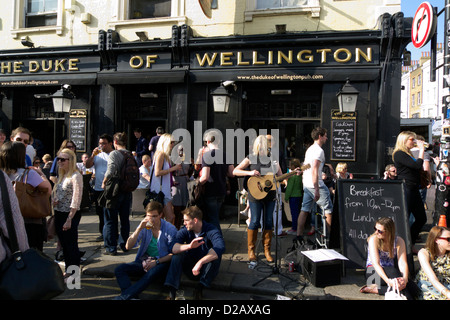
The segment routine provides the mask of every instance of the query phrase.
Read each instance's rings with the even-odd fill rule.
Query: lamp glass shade
[[[227,113],[229,108],[230,101],[230,97],[227,95],[214,95],[213,98],[214,111],[217,112],[223,113]]]
[[[347,81],[340,91],[337,94],[340,112],[355,112],[356,110],[357,99],[358,97],[359,91],[354,88],[349,82],[348,79]]]
[[[54,111],[57,112],[66,112],[66,113],[70,112],[71,105],[72,101],[72,99],[61,97],[53,97],[53,101]]]
[[[213,100],[214,111],[220,113],[227,113],[229,108],[230,102],[230,96],[228,92],[225,87],[221,85],[221,86],[217,88],[212,92],[211,93]]]
[[[353,112],[356,110],[356,106],[357,98],[358,94],[353,93],[351,94],[340,93],[339,97],[338,95],[339,107],[341,112]]]
[[[56,112],[66,112],[66,113],[70,112],[71,105],[72,103],[73,95],[63,89],[60,89],[52,95],[53,104],[55,113]]]

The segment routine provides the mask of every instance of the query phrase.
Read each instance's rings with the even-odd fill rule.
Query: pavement
[[[359,288],[365,284],[364,270],[345,269],[341,274],[340,279],[334,278],[333,282],[338,284],[321,287],[315,287],[303,274],[301,269],[289,272],[289,262],[296,258],[289,251],[292,247],[295,236],[290,235],[274,237],[272,244],[272,256],[276,259],[276,263],[268,263],[264,256],[260,232],[258,237],[257,246],[258,261],[256,266],[249,265],[247,253],[247,226],[245,221],[246,217],[238,214],[237,205],[226,205],[221,221],[221,226],[227,248],[223,256],[219,274],[213,282],[211,289],[220,291],[250,293],[256,296],[269,296],[275,299],[312,300],[384,300],[383,296],[359,293]],[[79,246],[81,251],[85,251],[84,257],[86,260],[82,262],[82,275],[109,278],[114,278],[114,269],[120,264],[133,261],[137,252],[136,248],[124,253],[119,248],[117,256],[104,255],[103,243],[96,240],[99,235],[98,226],[98,217],[93,208],[83,210],[79,230]],[[144,212],[133,211],[130,217],[130,232],[134,231],[144,216]],[[433,210],[434,189],[429,190],[427,200],[428,208],[427,212],[428,218],[427,226],[431,228],[431,218]],[[56,249],[56,242],[52,240],[44,244],[44,252],[51,257],[55,257]],[[183,274],[181,283],[181,287],[193,287],[194,283]],[[287,222],[290,218],[288,204],[285,208]],[[425,230],[421,235],[424,243],[427,235]],[[282,229],[286,231],[291,228],[287,225]],[[418,270],[418,263],[415,255],[416,270]],[[207,290],[204,295],[207,300]]]

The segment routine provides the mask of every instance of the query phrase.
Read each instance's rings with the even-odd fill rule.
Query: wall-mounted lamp
[[[69,112],[71,107],[72,101],[75,97],[75,96],[71,91],[71,86],[67,84],[63,84],[60,89],[50,96],[53,100],[54,111],[57,112],[64,112],[68,113]]]
[[[356,108],[357,99],[358,97],[359,91],[354,88],[350,83],[348,77],[346,81],[346,82],[339,92],[337,93],[337,97],[338,99],[340,112],[355,112]]]
[[[30,48],[34,48],[34,43],[30,40],[28,36],[24,36],[22,37],[21,38],[21,43],[22,45]]]
[[[137,31],[135,32],[137,36],[138,36],[140,41],[148,41],[149,39],[147,35],[147,32],[143,31]]]
[[[234,90],[236,90],[236,86],[233,81],[223,81],[220,86],[213,90],[211,93],[213,100],[214,111],[220,113],[227,113],[229,108],[231,95],[226,88],[226,87],[231,86],[233,86]]]

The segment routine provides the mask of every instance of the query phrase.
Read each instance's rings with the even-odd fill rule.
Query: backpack
[[[130,151],[125,151],[119,150],[124,157],[124,164],[121,169],[120,173],[120,177],[119,188],[121,192],[132,192],[137,189],[140,181],[140,174],[138,165],[136,160]]]

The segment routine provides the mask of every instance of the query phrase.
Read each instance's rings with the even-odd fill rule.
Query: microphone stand
[[[280,273],[280,269],[278,265],[278,216],[280,212],[281,207],[280,203],[281,199],[281,188],[278,183],[276,176],[277,168],[277,162],[272,160],[273,182],[276,192],[276,212],[275,219],[276,217],[275,228],[275,256],[274,265],[272,269],[270,274],[259,280],[251,286],[255,286],[268,278],[273,275],[280,275],[291,281],[296,281],[284,274]],[[264,214],[263,217],[264,219]]]

